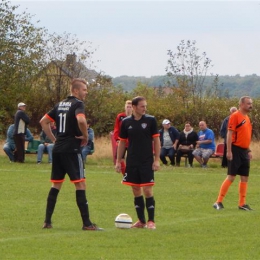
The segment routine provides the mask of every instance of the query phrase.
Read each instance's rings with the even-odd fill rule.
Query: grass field
[[[191,169],[186,168],[162,167],[160,171],[156,173],[156,184],[154,188],[156,204],[156,230],[143,229],[139,230],[124,230],[115,228],[114,219],[120,213],[128,213],[136,222],[136,217],[130,188],[120,184],[121,178],[114,170],[110,159],[97,160],[93,157],[89,157],[87,167],[87,193],[92,221],[104,228],[105,232],[90,232],[81,230],[81,219],[76,205],[74,187],[67,179],[59,195],[53,218],[53,230],[42,230],[47,195],[50,187],[49,179],[51,166],[46,163],[39,165],[35,164],[35,155],[26,155],[26,164],[19,164],[9,163],[6,156],[0,156],[0,217],[0,259],[35,259],[39,260],[66,259],[145,259],[196,259],[200,260],[207,259],[260,259],[259,239],[260,223],[259,204],[260,162],[252,161],[247,201],[255,211],[249,212],[237,210],[238,192],[238,178],[232,186],[224,202],[225,209],[221,211],[214,210],[212,206],[217,196],[220,185],[226,175],[226,170],[221,168],[219,160],[210,161],[210,168],[204,169],[197,167]]]

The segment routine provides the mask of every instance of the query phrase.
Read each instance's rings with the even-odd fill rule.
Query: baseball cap
[[[21,102],[19,103],[18,104],[18,108],[22,106],[26,106],[26,104],[22,102]]]
[[[167,119],[164,119],[162,123],[163,124],[169,124],[171,122]]]

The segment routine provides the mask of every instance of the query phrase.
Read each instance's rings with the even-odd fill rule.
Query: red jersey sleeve
[[[114,133],[113,131],[114,135],[114,138],[116,141],[119,140],[119,136],[121,123],[120,120],[119,116],[117,116],[115,122],[114,129]]]

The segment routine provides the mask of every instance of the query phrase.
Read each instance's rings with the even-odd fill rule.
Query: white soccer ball
[[[128,229],[131,228],[132,224],[132,219],[129,215],[125,213],[122,213],[118,215],[115,219],[115,226],[118,228],[124,229]]]

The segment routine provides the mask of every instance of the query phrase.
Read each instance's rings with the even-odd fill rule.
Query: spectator
[[[168,163],[166,159],[166,156],[168,156],[170,160],[170,164],[173,165],[175,165],[175,153],[177,149],[177,145],[179,140],[180,135],[178,130],[172,126],[171,127],[171,123],[168,119],[164,119],[162,123],[162,129],[159,130],[161,147],[160,154],[160,158],[163,164],[166,165]]]
[[[87,125],[88,137],[88,141],[87,145],[83,146],[82,146],[81,150],[83,161],[85,164],[87,160],[87,155],[92,154],[94,149],[94,131],[91,127],[90,129],[91,121],[89,120],[87,120]]]
[[[196,147],[196,143],[198,140],[198,136],[191,126],[190,122],[186,121],[188,122],[185,122],[185,126],[184,130],[180,133],[180,136],[178,144],[178,148],[176,158],[176,165],[180,167],[180,163],[181,157],[183,154],[187,154],[188,158],[188,163],[189,161],[188,167],[193,167],[193,161],[194,157],[192,153],[195,147]]]
[[[3,149],[9,158],[10,160],[10,162],[14,162],[14,158],[15,144],[13,136],[14,130],[14,124],[10,125],[7,131],[7,138],[5,143],[3,147]],[[25,141],[29,141],[27,142],[33,141],[33,137],[29,129],[27,128],[26,130]]]
[[[25,137],[27,126],[28,125],[30,120],[26,113],[25,112],[26,108],[26,104],[24,103],[19,103],[18,105],[18,109],[15,115],[14,124],[14,140],[16,148],[15,147],[14,156],[14,161],[17,162],[24,163],[25,155]]]
[[[227,147],[226,142],[227,130],[229,118],[231,114],[232,114],[237,111],[237,108],[235,107],[231,107],[230,110],[230,115],[226,117],[223,121],[220,129],[220,134],[221,136],[224,140],[224,151],[222,159],[222,165],[221,163],[222,168],[226,168],[228,164],[227,165],[226,151]]]
[[[45,133],[43,130],[40,134],[40,138],[41,144],[39,144],[37,154],[37,164],[41,164],[44,151],[48,153],[48,163],[52,163],[52,152],[54,144],[53,143]],[[51,130],[54,136],[56,136],[56,132],[57,132],[55,123],[53,122],[50,123]]]
[[[223,203],[222,203],[231,185],[235,181],[236,175],[240,175],[239,190],[239,194],[238,209],[248,211],[253,210],[246,202],[246,198],[248,183],[250,167],[250,161],[252,158],[252,153],[249,147],[251,142],[252,134],[252,125],[249,117],[248,116],[253,107],[253,103],[252,99],[248,96],[242,96],[239,101],[239,110],[231,114],[228,122],[227,145],[227,153],[228,167],[227,176],[223,182],[220,188],[217,200],[213,206],[216,210],[220,210],[224,208]]]
[[[132,102],[131,100],[127,100],[125,103],[125,111],[121,113],[118,114],[115,121],[114,129],[113,133],[116,143],[118,147],[119,139],[119,135],[120,129],[122,122],[122,120],[126,117],[131,115],[133,110],[132,107]],[[128,141],[127,143],[126,141],[125,150],[122,157],[121,162],[121,170],[123,177],[124,175],[126,166],[125,163],[125,157],[128,145]],[[117,153],[116,151],[116,156],[114,157],[117,157]]]
[[[200,164],[202,168],[208,168],[207,163],[210,157],[215,151],[215,138],[214,133],[211,129],[207,128],[207,125],[205,121],[201,121],[200,123],[199,121],[199,126],[200,130],[198,134],[198,140],[196,145],[196,149],[193,152],[193,154],[195,158]]]

